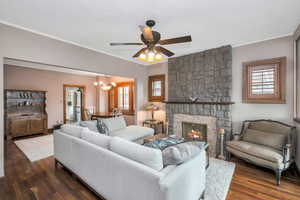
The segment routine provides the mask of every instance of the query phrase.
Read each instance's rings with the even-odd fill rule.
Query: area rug
[[[213,158],[210,158],[210,163],[209,167],[207,171],[206,180],[206,185],[205,200],[225,200],[228,192],[233,175],[235,169],[235,165],[234,163],[221,160]]]
[[[19,140],[15,141],[15,143],[20,150],[25,154],[28,159],[32,162],[46,158],[50,156],[54,155],[53,144],[53,135],[47,135],[45,136],[41,136],[27,139]]]

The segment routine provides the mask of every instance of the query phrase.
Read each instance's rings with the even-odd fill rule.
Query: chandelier
[[[100,82],[94,82],[95,87],[96,86],[99,86],[101,89],[106,91],[111,89],[112,87],[116,87],[117,84],[115,82],[105,83],[102,81],[98,81]]]

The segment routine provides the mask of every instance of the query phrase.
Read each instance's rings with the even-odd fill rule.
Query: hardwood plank
[[[31,163],[20,150],[16,146],[12,141],[5,141],[5,167],[6,177],[0,179],[0,200],[75,200],[102,200],[90,190],[76,179],[72,178],[71,174],[60,165],[56,169],[54,166],[54,158],[52,157]],[[226,200],[295,200],[300,199],[300,177],[295,173],[291,169],[284,173],[282,179],[280,186],[275,185],[275,178],[274,173],[270,170],[255,166],[233,157],[232,161],[236,163],[236,168]]]

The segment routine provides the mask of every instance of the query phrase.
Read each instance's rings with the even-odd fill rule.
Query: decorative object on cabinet
[[[10,139],[13,138],[30,135],[43,133],[46,134],[48,133],[48,129],[47,124],[48,118],[46,110],[46,91],[29,90],[25,90],[7,89],[5,92],[5,122],[6,138]]]

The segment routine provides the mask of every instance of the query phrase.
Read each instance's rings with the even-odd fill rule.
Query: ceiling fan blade
[[[148,41],[153,41],[154,39],[152,31],[152,28],[148,26],[143,26],[141,25],[139,26],[143,34],[144,38]]]
[[[161,45],[175,44],[180,43],[191,42],[192,40],[191,36],[189,35],[190,36],[186,36],[175,38],[163,40],[160,40],[158,43]]]
[[[110,43],[111,46],[115,46],[126,45],[143,45],[143,43]]]
[[[163,47],[159,46],[155,47],[156,50],[164,54],[169,57],[174,56],[172,55],[176,55],[174,53],[168,50]]]
[[[142,48],[142,49],[137,52],[137,53],[133,55],[134,58],[139,56],[142,52],[146,50],[148,48]]]

